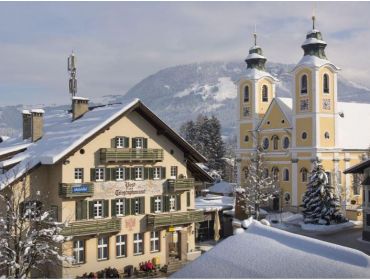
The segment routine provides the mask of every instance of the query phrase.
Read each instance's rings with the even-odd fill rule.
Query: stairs
[[[168,275],[173,273],[177,271],[184,266],[187,262],[185,261],[180,260],[179,258],[171,257],[170,256],[167,267],[167,271],[166,271]]]

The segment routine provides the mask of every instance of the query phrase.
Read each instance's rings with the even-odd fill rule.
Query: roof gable
[[[285,97],[283,101],[282,98],[274,98],[270,104],[270,105],[259,125],[258,128],[260,130],[270,129],[287,128],[292,126],[292,116],[291,107],[289,107],[289,101],[287,101]],[[266,123],[270,121],[270,124]]]

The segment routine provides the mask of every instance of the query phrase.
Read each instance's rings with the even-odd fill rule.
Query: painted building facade
[[[276,97],[275,90],[276,85],[279,81],[265,69],[266,59],[263,55],[262,48],[257,45],[256,40],[246,60],[247,66],[247,74],[239,81],[237,102],[238,136],[238,183],[243,184],[250,158],[258,146],[262,147],[266,164],[266,173],[278,181],[281,191],[280,197],[274,200],[273,208],[277,210],[282,208],[298,212],[309,178],[309,174],[312,169],[313,161],[319,160],[327,172],[331,183],[336,186],[341,198],[342,208],[347,210],[347,215],[361,220],[361,212],[362,194],[360,184],[355,184],[352,175],[342,173],[347,168],[361,161],[367,152],[370,142],[370,136],[367,132],[355,127],[357,123],[370,120],[370,106],[366,104],[361,104],[338,102],[338,92],[337,81],[339,68],[328,60],[325,53],[326,43],[323,39],[321,32],[314,27],[309,31],[303,44],[304,55],[291,72],[293,83],[291,94],[292,98],[284,98]]]

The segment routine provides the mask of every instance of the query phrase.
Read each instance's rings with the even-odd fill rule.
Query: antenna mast
[[[76,96],[77,91],[77,87],[76,70],[76,58],[73,51],[72,51],[71,55],[68,58],[68,72],[70,73],[69,84],[69,92],[72,96],[72,97]]]

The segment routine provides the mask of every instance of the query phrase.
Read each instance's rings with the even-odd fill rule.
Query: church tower
[[[312,30],[307,33],[306,38],[302,46],[304,53],[303,57],[296,66],[293,71],[294,82],[293,83],[293,114],[294,118],[293,122],[293,149],[303,149],[307,148],[316,152],[322,148],[335,148],[337,141],[336,121],[337,113],[337,73],[339,69],[326,58],[325,49],[327,45],[322,36],[321,32],[315,28],[315,18],[313,15],[312,20]]]

